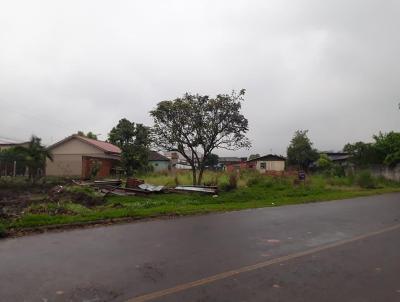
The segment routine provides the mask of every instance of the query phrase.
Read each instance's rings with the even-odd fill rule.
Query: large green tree
[[[382,153],[376,148],[375,144],[371,143],[365,143],[360,141],[353,144],[348,143],[344,146],[343,151],[349,153],[350,157],[350,162],[359,167],[363,167],[367,166],[371,164],[379,164],[383,162],[384,157]]]
[[[380,154],[383,163],[389,166],[394,166],[400,162],[400,133],[391,131],[392,132],[384,133],[380,132],[378,135],[374,135],[373,137],[375,141],[374,146],[378,154]]]
[[[121,163],[127,175],[130,176],[136,171],[142,171],[148,169],[148,159],[150,148],[150,129],[142,124],[136,124],[124,118],[120,120],[116,126],[111,130],[108,136],[108,141],[120,147],[122,152],[121,157]]]
[[[233,91],[231,94],[219,94],[214,99],[206,95],[192,94],[186,94],[181,98],[160,102],[154,110],[150,112],[154,120],[153,132],[154,138],[154,142],[161,148],[165,150],[179,152],[187,161],[191,166],[193,178],[193,184],[201,184],[204,170],[208,158],[212,151],[219,148],[231,150],[236,150],[241,148],[250,146],[250,142],[245,135],[248,130],[248,121],[241,113],[241,104],[246,90],[242,90],[238,93]]]
[[[319,157],[317,150],[313,148],[313,144],[307,136],[308,130],[297,130],[294,135],[287,149],[287,161],[289,165],[296,166],[304,170],[308,170],[309,165],[313,162],[317,160]]]

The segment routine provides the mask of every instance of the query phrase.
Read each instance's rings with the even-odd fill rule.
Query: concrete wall
[[[46,176],[81,176],[82,170],[82,156],[78,154],[69,155],[67,154],[53,154],[53,162],[48,159],[46,161]]]
[[[153,167],[153,171],[156,172],[168,171],[170,168],[170,162],[168,161],[149,161],[150,165]]]
[[[396,166],[391,168],[386,166],[380,165],[382,166],[374,166],[370,167],[371,174],[376,177],[383,177],[387,179],[396,181],[400,181],[400,164]]]
[[[115,156],[105,154],[104,152],[97,148],[81,141],[74,138],[50,150],[53,155],[53,161],[46,159],[46,175],[51,176],[83,176],[82,172],[82,156],[86,156],[102,158],[106,158],[115,159]]]
[[[285,162],[283,161],[257,161],[256,165],[256,169],[261,172],[272,171],[284,171],[285,169]],[[263,164],[265,164],[265,168],[262,168]]]

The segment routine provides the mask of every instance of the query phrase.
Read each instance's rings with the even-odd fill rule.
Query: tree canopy
[[[219,161],[219,156],[217,154],[211,153],[210,153],[206,159],[205,157],[204,163],[206,167],[210,167],[213,168],[217,166]]]
[[[238,93],[233,91],[230,95],[226,94],[219,94],[214,99],[206,95],[192,94],[187,93],[181,98],[159,102],[155,109],[150,112],[154,120],[153,132],[154,142],[159,147],[165,150],[179,152],[185,158],[192,168],[194,184],[200,184],[205,166],[206,160],[215,148],[234,150],[250,147],[250,142],[245,135],[248,130],[248,121],[240,112],[245,90],[242,90]]]
[[[359,167],[363,167],[372,164],[378,164],[382,163],[383,159],[382,154],[378,151],[373,143],[365,143],[360,141],[353,144],[348,143],[344,146],[343,151],[349,153],[350,157],[350,162]]]
[[[353,144],[348,143],[344,146],[343,150],[351,155],[351,160],[355,165],[360,167],[369,165],[374,164],[382,164],[390,166],[393,166],[400,163],[400,133],[391,131],[392,132],[384,133],[380,132],[379,134],[373,136],[374,142],[371,143],[357,142]]]
[[[86,134],[82,131],[78,131],[77,134],[80,136],[86,137],[88,138],[97,140],[98,139],[97,135],[90,131],[87,133]]]
[[[121,157],[121,163],[127,175],[130,176],[136,171],[142,171],[148,169],[148,158],[150,150],[150,129],[142,124],[136,124],[125,118],[120,120],[116,126],[112,128],[108,136],[108,141],[120,147],[122,152]]]
[[[28,167],[29,173],[29,179],[35,180],[39,176],[41,171],[45,168],[46,160],[47,158],[53,161],[53,157],[51,153],[46,147],[41,144],[41,138],[33,135],[30,140],[27,147],[23,146],[18,146],[14,147],[13,151],[23,160],[24,164]]]
[[[400,163],[400,133],[391,131],[392,132],[384,133],[380,132],[378,135],[374,135],[373,137],[375,141],[374,146],[376,150],[377,154],[379,154],[381,158],[383,163],[389,166],[393,166]]]
[[[305,170],[308,170],[309,165],[313,162],[317,160],[319,157],[317,150],[313,148],[313,144],[307,136],[308,130],[297,130],[294,135],[287,149],[287,161],[289,165],[293,165]]]

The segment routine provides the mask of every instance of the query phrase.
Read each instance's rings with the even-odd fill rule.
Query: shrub
[[[180,184],[179,180],[178,175],[175,175],[174,182],[176,186],[179,186]]]
[[[335,164],[335,165],[332,166],[331,171],[331,175],[334,176],[339,177],[343,177],[345,176],[345,172],[344,168],[340,165]]]
[[[247,184],[248,187],[255,186],[261,184],[263,180],[263,176],[261,175],[257,175],[255,176],[254,176],[248,179],[246,184]]]
[[[361,171],[356,177],[356,183],[362,188],[375,188],[376,186],[376,182],[369,171]]]
[[[0,224],[0,238],[2,238],[6,237],[7,233],[6,228],[5,229],[4,225]]]
[[[229,180],[229,184],[231,188],[231,189],[235,189],[237,188],[238,178],[236,173],[232,173],[231,175],[230,173]]]
[[[238,185],[238,178],[236,173],[233,173],[229,175],[229,181],[227,182],[221,183],[220,188],[223,191],[231,191],[236,189]]]

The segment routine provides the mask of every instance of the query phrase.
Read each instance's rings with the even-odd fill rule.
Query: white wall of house
[[[50,150],[53,156],[53,161],[46,159],[46,175],[51,176],[81,176],[82,172],[82,156],[89,156],[103,158],[114,158],[116,156],[108,155],[101,150],[95,147],[83,142],[77,138],[73,138],[55,147]]]
[[[257,161],[256,168],[257,170],[261,172],[272,171],[284,171],[285,169],[285,161],[267,161],[259,160],[261,161]]]
[[[153,167],[153,171],[156,172],[168,171],[169,169],[170,162],[168,161],[150,161],[149,164]]]

